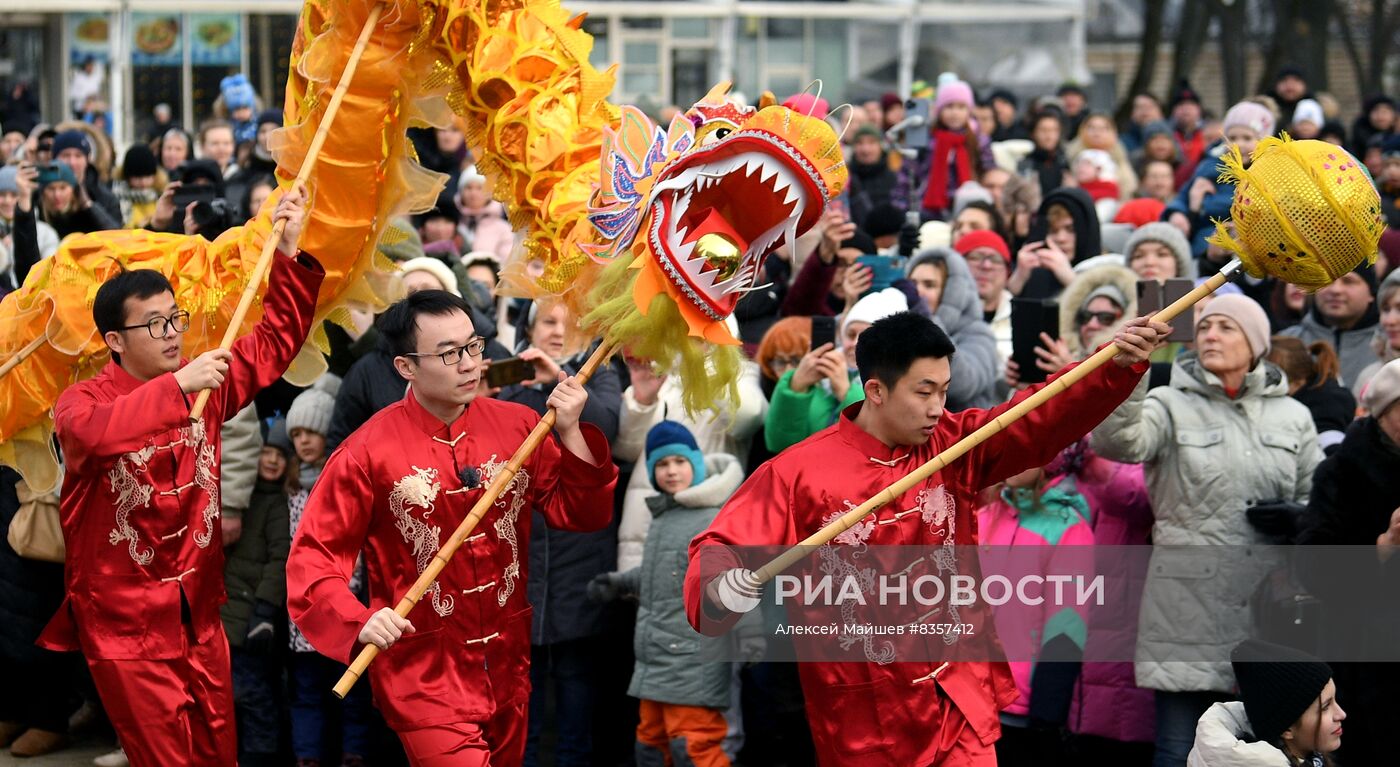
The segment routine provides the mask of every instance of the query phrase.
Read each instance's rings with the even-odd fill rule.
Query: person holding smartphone
[[[33,200],[40,171],[31,163],[25,162],[0,168],[0,240],[10,257],[8,265],[0,265],[0,297],[21,287],[30,269],[42,259],[52,255],[58,249],[59,237],[52,227],[36,218]]]

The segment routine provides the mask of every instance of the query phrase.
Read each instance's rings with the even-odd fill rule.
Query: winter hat
[[[1130,265],[1133,253],[1137,246],[1146,242],[1155,242],[1163,244],[1170,249],[1176,260],[1177,277],[1194,279],[1196,275],[1194,262],[1191,256],[1191,248],[1184,235],[1173,225],[1163,222],[1152,222],[1144,225],[1135,230],[1127,241],[1123,254]]]
[[[157,173],[158,164],[155,156],[151,149],[144,144],[136,143],[125,154],[122,164],[122,174],[124,179],[128,179],[153,176]]]
[[[1142,133],[1144,143],[1155,136],[1160,135],[1164,135],[1170,137],[1174,137],[1174,130],[1170,122],[1163,120],[1158,120],[1147,123],[1143,128]]]
[[[54,138],[52,149],[52,157],[57,158],[63,150],[75,148],[81,150],[84,155],[91,157],[92,151],[90,142],[86,134],[80,130],[70,130],[57,134]]]
[[[1138,198],[1127,202],[1120,206],[1113,219],[1113,223],[1122,223],[1140,227],[1149,223],[1159,221],[1162,213],[1165,209],[1165,202],[1152,198]]]
[[[458,179],[457,190],[459,194],[462,188],[468,183],[473,182],[485,184],[487,180],[485,176],[478,171],[475,165],[470,165],[461,172]]]
[[[1283,733],[1297,721],[1319,697],[1332,676],[1330,666],[1315,657],[1290,647],[1249,639],[1236,646],[1231,655],[1232,666],[1253,734],[1256,738],[1272,744],[1279,742]]]
[[[1268,317],[1256,301],[1242,294],[1217,295],[1206,303],[1199,320],[1214,315],[1221,315],[1229,318],[1239,325],[1245,335],[1255,362],[1267,355],[1271,349],[1270,323]]]
[[[429,256],[421,256],[407,261],[401,264],[401,273],[405,275],[417,271],[424,271],[434,276],[446,291],[460,297],[457,278],[446,264],[440,259]]]
[[[230,112],[244,108],[253,108],[255,104],[255,92],[244,74],[236,74],[222,79],[220,83],[220,91],[226,107]]]
[[[10,192],[11,193],[18,193],[17,176],[18,167],[14,165],[8,165],[0,168],[0,193]]]
[[[1384,158],[1400,158],[1400,134],[1393,134],[1384,140],[1382,147],[1382,153]]]
[[[843,320],[841,325],[842,333],[851,322],[873,323],[886,317],[909,310],[909,302],[905,294],[897,288],[891,287],[865,296],[854,305]]]
[[[826,100],[807,93],[799,93],[791,96],[782,102],[782,106],[803,115],[809,115],[816,119],[824,120],[829,112],[829,104]]]
[[[996,251],[1005,261],[1009,267],[1011,263],[1011,256],[1009,248],[1003,238],[993,230],[976,230],[963,235],[953,247],[960,255],[966,256],[973,251],[983,247]]]
[[[923,250],[934,248],[951,246],[951,225],[944,221],[932,220],[924,223],[920,226],[919,235],[918,249]]]
[[[1084,311],[1094,299],[1102,297],[1111,301],[1121,310],[1125,311],[1129,305],[1127,297],[1121,289],[1115,284],[1108,282],[1096,288],[1087,295],[1081,303],[1079,309]]]
[[[960,80],[954,80],[949,82],[943,83],[938,86],[932,112],[935,116],[947,105],[953,103],[962,103],[970,109],[974,106],[974,96],[970,85]]]
[[[883,141],[883,135],[879,128],[872,124],[865,124],[857,128],[853,135],[852,143],[864,137],[871,137]]]
[[[66,163],[58,162],[51,166],[44,168],[38,176],[38,185],[41,190],[53,183],[63,182],[76,187],[78,183],[75,175]]]
[[[1378,418],[1393,404],[1400,399],[1400,358],[1387,363],[1371,378],[1363,394],[1363,403],[1372,417]]]
[[[851,237],[839,243],[838,249],[844,249],[851,248],[858,249],[864,254],[873,254],[877,253],[878,249],[870,235],[861,230],[857,229]]]
[[[323,435],[328,435],[335,403],[335,394],[339,389],[340,379],[332,374],[325,374],[310,387],[294,399],[285,419],[285,427],[288,434],[300,428]]]
[[[700,484],[705,478],[705,464],[704,457],[692,433],[682,424],[669,420],[663,420],[649,430],[646,439],[647,476],[655,488],[655,466],[663,458],[676,455],[686,458],[691,464],[693,472],[692,486]]]
[[[1172,93],[1169,109],[1173,109],[1179,104],[1188,101],[1201,105],[1201,100],[1199,96],[1186,79],[1182,78],[1178,83],[1177,87]]]
[[[1097,171],[1097,180],[1117,182],[1118,178],[1117,164],[1109,153],[1103,150],[1095,149],[1087,149],[1080,152],[1075,158],[1075,163],[1084,162],[1091,163]]]
[[[1303,122],[1310,122],[1320,128],[1326,122],[1321,104],[1316,100],[1311,98],[1299,101],[1293,113],[1292,124],[1296,125]]]
[[[952,212],[954,218],[969,204],[973,202],[984,202],[990,204],[994,203],[991,192],[975,181],[969,180],[958,187],[954,194]]]
[[[1228,132],[1231,127],[1241,126],[1246,127],[1258,134],[1260,138],[1272,135],[1275,128],[1275,119],[1273,113],[1266,107],[1256,102],[1250,101],[1243,101],[1232,106],[1224,117],[1222,124],[1222,132]]]
[[[274,108],[264,110],[257,115],[255,123],[259,127],[265,124],[272,124],[281,127],[284,123],[284,114],[282,109]]]
[[[288,457],[294,454],[294,447],[288,435],[285,418],[279,417],[272,422],[268,429],[264,442],[264,446],[273,447],[280,450]]]
[[[861,227],[872,239],[900,233],[905,221],[905,213],[891,204],[886,203],[875,206],[867,213]]]
[[[1352,271],[1361,276],[1368,286],[1372,297],[1376,296],[1378,292],[1379,284],[1374,264],[1367,263],[1364,261],[1352,270]]]

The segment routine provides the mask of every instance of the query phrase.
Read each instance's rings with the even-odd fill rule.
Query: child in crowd
[[[368,698],[369,685],[357,684],[343,701],[336,702],[329,692],[345,668],[318,653],[297,627],[289,621],[290,646],[293,651],[290,669],[292,744],[298,767],[321,767],[330,706],[341,706],[341,767],[363,767],[369,746],[370,704]],[[339,382],[334,376],[327,375],[293,401],[286,419],[286,425],[295,453],[287,478],[288,507],[291,533],[295,535],[312,489],[327,460],[326,440]],[[362,563],[358,561],[349,586],[367,603],[367,593]]]
[[[731,665],[724,662],[703,662],[715,654],[713,645],[721,639],[701,637],[687,622],[683,601],[683,581],[687,565],[686,547],[691,538],[705,530],[723,505],[744,480],[743,467],[736,457],[720,453],[703,456],[693,435],[679,422],[664,420],[649,430],[646,442],[646,469],[658,494],[646,500],[654,518],[649,528],[640,565],[627,571],[600,574],[590,585],[590,595],[599,600],[612,600],[623,594],[636,594],[640,601],[634,637],[636,663],[628,694],[641,700],[641,719],[637,729],[636,760],[638,767],[693,765],[697,767],[727,767],[731,762],[722,747],[728,727],[723,710],[730,705]],[[759,650],[762,640],[740,629],[744,648]]]
[[[244,513],[242,532],[236,541],[225,548],[225,583],[228,599],[219,612],[229,638],[234,689],[235,719],[238,727],[239,763],[245,767],[270,767],[276,763],[279,741],[280,653],[276,651],[279,617],[285,614],[286,585],[285,572],[291,538],[285,487],[288,465],[294,451],[283,420],[279,418],[269,428],[258,459],[258,476],[249,507]]]

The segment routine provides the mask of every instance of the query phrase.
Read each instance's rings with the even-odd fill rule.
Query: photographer
[[[182,164],[176,174],[176,180],[170,183],[157,201],[155,212],[147,228],[155,231],[202,235],[211,241],[234,224],[232,212],[224,196],[224,181],[216,163],[208,160],[196,160]]]
[[[0,268],[0,298],[23,284],[29,270],[42,259],[51,255],[57,250],[59,237],[48,224],[37,221],[33,205],[33,194],[37,184],[38,170],[30,162],[0,168],[0,246],[9,257],[9,263]]]

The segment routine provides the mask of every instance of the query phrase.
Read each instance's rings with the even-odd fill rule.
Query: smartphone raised
[[[1053,339],[1059,339],[1059,307],[1057,302],[1031,298],[1012,298],[1011,318],[1013,353],[1011,359],[1017,363],[1020,382],[1025,383],[1039,383],[1045,381],[1048,374],[1036,364],[1038,360],[1035,349],[1043,343],[1040,336],[1043,332]]]
[[[1163,281],[1151,280],[1141,280],[1137,283],[1138,311],[1140,315],[1146,316],[1157,312],[1189,293],[1194,287],[1194,281],[1184,278],[1174,278]],[[1194,340],[1193,312],[1187,311],[1180,314],[1169,323],[1172,329],[1167,338],[1169,342],[1189,342]]]
[[[861,296],[880,291],[891,286],[893,282],[904,277],[899,257],[892,255],[877,255],[867,254],[856,257],[856,263],[869,267],[872,271],[872,284]]]
[[[535,366],[530,361],[517,357],[511,357],[492,361],[486,371],[485,378],[487,385],[494,388],[504,387],[533,379],[536,375]]]
[[[812,331],[809,349],[814,350],[825,344],[835,344],[836,325],[835,317],[825,316],[812,316]]]

